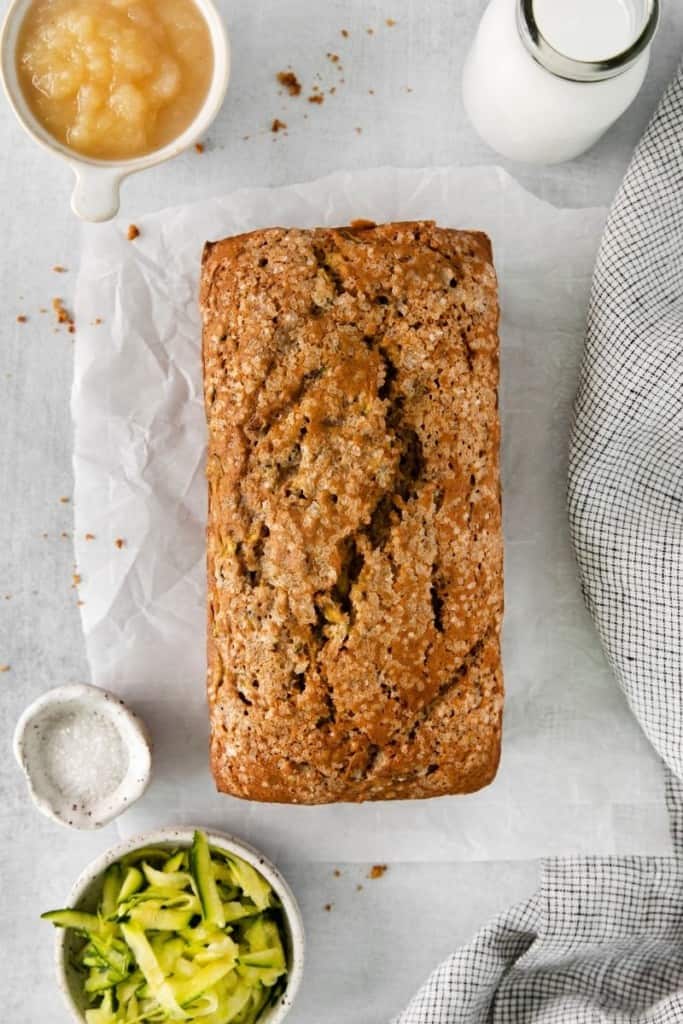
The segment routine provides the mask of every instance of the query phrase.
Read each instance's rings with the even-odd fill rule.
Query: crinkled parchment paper
[[[119,821],[122,833],[180,821],[231,830],[284,859],[353,861],[502,859],[577,852],[669,852],[659,764],[610,675],[581,599],[568,533],[565,506],[566,448],[591,272],[606,211],[554,209],[526,193],[506,174],[490,168],[346,172],[309,184],[271,190],[249,189],[203,203],[164,211],[139,220],[140,237],[129,243],[123,222],[86,228],[76,302],[77,334],[74,391],[77,556],[83,623],[93,683],[114,689],[144,716],[154,740],[153,783],[144,798]],[[444,225],[482,229],[492,236],[501,292],[503,454],[506,579],[504,658],[507,692],[503,755],[497,782],[478,795],[428,801],[304,808],[244,803],[215,793],[207,762],[207,713],[205,703],[204,442],[197,287],[203,241],[270,225],[342,224],[359,217],[383,220],[434,218]]]

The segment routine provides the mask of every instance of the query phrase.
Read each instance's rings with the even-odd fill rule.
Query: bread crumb
[[[274,118],[271,125],[271,130],[273,133],[277,133],[287,128],[287,124],[278,118]]]
[[[302,87],[295,73],[291,70],[285,70],[279,72],[276,77],[278,82],[287,90],[290,96],[299,96],[302,90]]]
[[[397,23],[395,19],[391,18],[387,18],[385,24],[389,27],[395,27]]]
[[[76,605],[77,607],[81,607],[84,606],[85,602],[81,600],[76,601]]]
[[[315,93],[315,92],[308,96],[308,102],[312,104],[322,104],[324,101],[324,94],[320,93]]]
[[[62,531],[60,536],[64,539],[68,539],[69,537],[69,533],[65,531]]]
[[[28,318],[27,316],[23,314],[19,314],[16,318],[17,323],[21,323],[22,324],[27,322]]]
[[[78,587],[82,580],[81,574],[75,573],[72,576],[72,587]]]
[[[368,35],[374,35],[374,29],[372,28],[367,28],[366,31]]]
[[[62,265],[58,264],[57,264],[52,267],[53,272],[58,273],[66,273],[68,268]]]
[[[46,314],[48,313],[48,309],[44,307],[40,307],[39,312],[42,314]]]
[[[333,873],[334,877],[338,878],[341,877],[342,872],[338,869],[334,869]]]
[[[362,129],[360,126],[356,126],[355,131],[358,135],[362,134]]]
[[[340,59],[339,55],[335,53],[331,52],[327,52],[326,57],[333,63],[339,63]]]
[[[375,95],[375,90],[373,89],[369,89],[368,91],[370,95]]]
[[[375,864],[370,870],[368,877],[373,880],[379,879],[385,874],[388,869],[388,866],[384,864]]]
[[[61,503],[65,504],[70,502],[70,498],[66,496],[61,496],[59,499],[60,503]]]
[[[136,224],[130,224],[127,233],[127,237],[129,241],[133,241],[140,236],[140,231]]]
[[[197,153],[202,155],[205,151],[205,147],[203,143],[199,142],[197,142],[194,147]]]
[[[350,32],[346,29],[341,29],[341,34],[343,38],[349,38]]]
[[[0,666],[0,672],[3,673],[10,671],[11,666],[8,664],[3,664],[1,665]]]
[[[359,883],[359,884],[356,885],[356,891],[359,892],[363,890],[363,885]]]
[[[333,906],[333,904],[329,903],[324,906],[324,910],[327,912],[329,912],[332,910]]]
[[[86,533],[85,536],[85,540],[87,541],[91,541],[95,539],[95,535],[91,533]]]
[[[119,550],[123,548],[125,544],[125,540],[121,538],[116,538],[115,542],[115,545]]]
[[[52,303],[52,307],[57,319],[57,323],[67,325],[69,332],[73,333],[75,329],[75,323],[73,318],[63,304],[63,300],[60,298],[53,298]]]

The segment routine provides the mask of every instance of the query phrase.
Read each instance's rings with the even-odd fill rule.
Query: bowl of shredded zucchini
[[[57,927],[57,976],[75,1019],[82,1024],[163,1024],[174,1021],[203,1024],[278,1024],[287,1016],[303,976],[304,936],[300,911],[290,888],[274,866],[250,846],[224,834],[179,828],[156,831],[122,842],[92,863],[77,880],[67,908],[45,912],[41,918]]]

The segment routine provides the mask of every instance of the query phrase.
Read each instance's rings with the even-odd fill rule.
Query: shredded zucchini
[[[105,871],[100,903],[95,914],[66,908],[41,915],[56,926],[72,929],[83,939],[75,958],[84,975],[83,988],[90,1005],[85,1014],[87,1024],[164,1024],[174,1021],[202,1024],[256,1024],[265,1009],[274,1002],[286,987],[287,968],[281,907],[269,884],[253,867],[234,855],[210,847],[204,834],[197,831],[190,849],[147,848],[132,853]]]

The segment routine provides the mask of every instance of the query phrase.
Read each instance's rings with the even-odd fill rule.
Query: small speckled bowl
[[[266,1009],[257,1024],[281,1024],[291,1009],[302,980],[305,952],[305,942],[302,916],[296,900],[288,884],[274,865],[250,845],[226,834],[205,830],[210,845],[240,857],[260,872],[273,888],[283,907],[288,968],[287,987],[276,1004]],[[82,873],[72,889],[68,904],[70,908],[93,912],[96,908],[100,898],[105,870],[113,863],[137,849],[148,846],[175,848],[190,847],[195,829],[186,827],[172,827],[141,834],[117,844],[92,862]],[[82,988],[82,978],[72,966],[79,939],[72,931],[56,929],[56,967],[58,982],[75,1021],[84,1024],[87,1005]]]
[[[29,706],[20,717],[14,732],[14,751],[16,759],[25,775],[30,794],[36,806],[42,813],[63,825],[78,829],[95,829],[103,826],[132,805],[145,791],[150,778],[151,750],[147,732],[141,720],[112,692],[84,684],[73,684],[49,690]],[[78,714],[105,728],[105,738],[113,741],[113,749],[102,751],[102,764],[109,754],[109,764],[120,763],[120,776],[110,789],[90,797],[61,788],[50,769],[49,756],[50,739],[63,724],[65,716]],[[78,760],[80,750],[76,749],[72,755]]]

